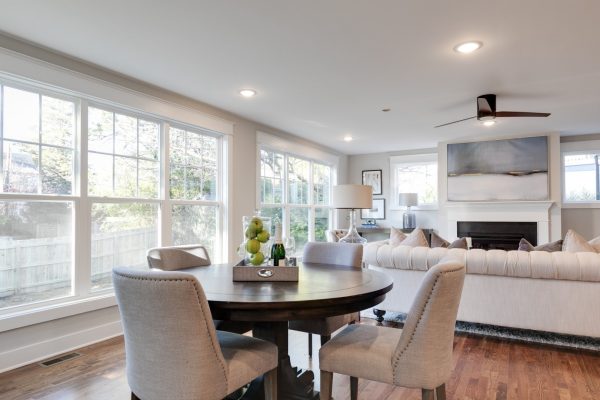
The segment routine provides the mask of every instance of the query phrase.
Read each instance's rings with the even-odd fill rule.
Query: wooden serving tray
[[[259,282],[272,281],[280,281],[297,282],[299,279],[299,267],[295,266],[287,266],[283,267],[275,266],[260,266],[246,265],[243,260],[233,267],[233,281],[248,281],[250,282],[255,281]]]

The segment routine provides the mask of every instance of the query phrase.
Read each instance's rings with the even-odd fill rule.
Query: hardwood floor
[[[454,346],[455,365],[453,374],[447,386],[447,399],[500,400],[504,399],[593,400],[600,399],[600,353],[570,350],[484,338],[467,335],[456,335]],[[0,375],[0,400],[40,399],[47,400],[98,400],[129,399],[129,389],[126,383],[123,338],[119,337],[77,350],[83,356],[49,367],[43,367],[33,364]],[[401,388],[375,382],[359,380],[358,389],[359,399],[420,400],[420,390]],[[312,361],[308,358],[306,333],[290,332],[290,346],[293,365],[318,370],[318,340],[313,340],[315,357]],[[349,399],[349,378],[334,374],[333,395],[336,400]],[[362,323],[375,324],[374,320],[363,319]]]

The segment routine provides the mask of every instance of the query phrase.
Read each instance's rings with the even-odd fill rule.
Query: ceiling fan
[[[507,111],[496,111],[496,94],[486,94],[477,97],[477,115],[475,116],[435,126],[437,128],[460,122],[476,118],[480,121],[486,121],[493,120],[498,117],[547,117],[551,115],[550,113],[527,112]]]

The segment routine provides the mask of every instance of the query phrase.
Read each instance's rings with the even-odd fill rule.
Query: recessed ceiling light
[[[350,135],[346,135],[343,140],[347,142],[349,142],[353,140],[353,137]]]
[[[457,52],[465,54],[471,53],[479,49],[483,46],[483,42],[474,41],[470,41],[468,42],[462,43],[455,46],[454,49]]]
[[[485,126],[492,126],[497,122],[494,120],[487,120],[482,122],[482,124]]]
[[[254,97],[257,93],[255,90],[251,89],[243,89],[238,92],[242,95],[242,96],[247,98]]]

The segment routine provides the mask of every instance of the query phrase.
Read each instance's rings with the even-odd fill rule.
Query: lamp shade
[[[407,207],[414,206],[418,205],[418,194],[416,193],[399,193],[399,205]]]
[[[345,184],[343,185],[337,185],[332,188],[332,207],[339,209],[368,209],[372,208],[372,186],[353,184]]]

